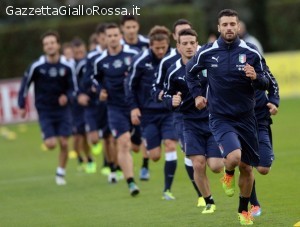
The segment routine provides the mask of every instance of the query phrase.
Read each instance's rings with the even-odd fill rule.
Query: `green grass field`
[[[108,184],[107,179],[99,173],[93,174],[80,173],[76,170],[77,164],[76,159],[70,159],[67,168],[67,186],[55,186],[54,177],[58,155],[58,151],[41,151],[41,140],[37,123],[31,123],[27,125],[27,131],[22,133],[18,125],[7,126],[8,128],[18,134],[16,140],[8,140],[0,136],[0,226],[92,226],[232,226],[239,226],[237,218],[238,192],[231,198],[226,197],[222,190],[220,182],[221,175],[216,175],[209,172],[211,187],[218,211],[211,215],[201,215],[202,208],[196,208],[197,197],[184,169],[183,155],[179,154],[178,168],[172,190],[176,197],[175,201],[161,201],[161,196],[163,184],[163,159],[158,163],[150,162],[151,174],[151,180],[147,182],[137,181],[142,193],[134,199],[130,196],[125,182],[121,181],[114,185]],[[276,159],[268,176],[259,176],[255,170],[258,195],[263,211],[263,215],[255,219],[255,226],[292,226],[300,220],[300,180],[299,176],[300,168],[300,147],[299,143],[300,127],[300,122],[297,116],[300,109],[300,99],[290,99],[282,101],[278,115],[274,117],[273,134]],[[137,178],[141,162],[141,154],[133,154],[135,161],[135,171]],[[102,158],[98,156],[97,161],[100,167]]]

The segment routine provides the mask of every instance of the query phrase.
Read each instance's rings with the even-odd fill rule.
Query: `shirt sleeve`
[[[19,108],[25,108],[26,100],[26,96],[27,98],[29,88],[34,79],[35,73],[35,69],[32,69],[30,66],[25,72],[22,78],[22,79],[18,95],[18,104]]]
[[[128,79],[126,83],[127,89],[127,101],[129,105],[131,110],[139,107],[138,104],[138,98],[137,100],[138,95],[137,93],[141,78],[142,72],[142,68],[140,67],[139,66],[138,62],[134,61],[131,63],[131,67],[129,69],[129,74]]]
[[[189,90],[193,98],[196,98],[197,96],[201,96],[202,93],[204,88],[201,86],[201,82],[198,75],[202,73],[201,72],[204,68],[203,64],[201,62],[201,48],[193,58],[187,63],[186,68],[186,79]]]
[[[175,95],[178,91],[176,90],[176,86],[175,82],[174,77],[175,74],[170,74],[171,70],[171,68],[170,67],[167,71],[164,84],[164,89],[163,87],[164,92],[163,97],[163,101],[164,105],[167,109],[172,110],[177,109],[173,107],[172,103],[172,99],[173,95]]]

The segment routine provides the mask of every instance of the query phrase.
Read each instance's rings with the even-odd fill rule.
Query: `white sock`
[[[165,155],[165,161],[172,161],[177,160],[177,152],[176,151],[172,151],[170,152],[166,152]]]
[[[64,176],[66,173],[65,169],[61,167],[57,167],[56,173],[59,175]]]
[[[185,156],[184,161],[185,165],[191,167],[193,167],[191,159],[190,159],[186,157]]]

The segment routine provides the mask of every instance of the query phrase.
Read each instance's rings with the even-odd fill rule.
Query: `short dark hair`
[[[238,20],[239,18],[237,11],[236,11],[232,9],[224,9],[220,11],[218,15],[218,22],[219,24],[219,19],[224,16],[235,17],[237,17]]]
[[[97,25],[95,32],[96,34],[105,33],[105,31],[107,24],[105,23],[101,23]]]
[[[126,21],[131,21],[132,20],[138,22],[137,17],[133,15],[124,15],[121,17],[120,24],[123,25],[124,25]]]
[[[178,35],[178,43],[180,43],[180,37],[183,36],[192,36],[196,37],[196,41],[198,37],[198,36],[197,32],[195,30],[191,29],[184,29],[180,31]]]
[[[78,37],[76,37],[72,39],[71,43],[72,47],[79,47],[85,45],[84,41],[80,38]]]
[[[188,21],[188,20],[181,18],[182,19],[178,19],[178,20],[174,22],[172,29],[173,33],[175,33],[175,30],[178,25],[189,25],[192,29],[192,25],[191,22]]]
[[[47,31],[41,35],[41,38],[40,38],[43,43],[44,38],[48,37],[49,36],[54,36],[56,39],[58,44],[59,42],[60,44],[60,36],[58,32],[56,31],[51,30]]]
[[[120,29],[120,27],[115,23],[108,23],[105,28],[105,31],[108,29],[116,28]]]
[[[148,36],[150,41],[150,45],[152,45],[154,41],[158,41],[167,40],[168,44],[170,41],[170,37],[171,33],[169,29],[164,26],[155,25],[150,31]]]

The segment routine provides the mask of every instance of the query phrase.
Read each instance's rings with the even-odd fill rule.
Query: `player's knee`
[[[224,164],[221,158],[209,158],[207,161],[209,167],[213,173],[218,173],[222,172],[224,168]]]
[[[249,175],[250,177],[253,173],[252,172],[252,166],[248,165],[243,162],[240,162],[239,168],[241,176],[242,175],[247,176]]]
[[[49,138],[51,139],[46,139],[44,142],[44,143],[47,148],[51,150],[51,149],[55,149],[56,145],[56,140],[53,138]]]
[[[136,153],[138,153],[140,149],[140,146],[136,144],[132,144],[132,151]]]
[[[168,151],[175,151],[176,149],[176,141],[174,140],[166,139],[164,143],[165,147],[165,150]]]
[[[193,164],[194,171],[197,171],[199,173],[204,173],[205,171],[206,166],[206,162],[202,160],[202,161],[197,160],[199,161],[194,161]]]
[[[261,174],[263,175],[267,175],[269,173],[270,169],[269,167],[257,167],[257,171]]]
[[[211,165],[210,168],[213,173],[219,173],[223,171],[223,166],[217,165]]]
[[[241,156],[241,152],[238,150],[236,150],[232,152],[227,155],[226,160],[227,163],[230,163],[231,166],[238,166],[240,164]]]
[[[161,156],[161,152],[159,148],[155,148],[150,150],[149,151],[149,157],[152,161],[156,162],[160,160]]]

